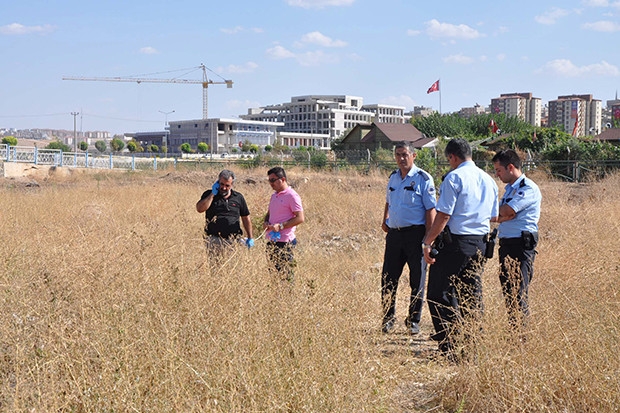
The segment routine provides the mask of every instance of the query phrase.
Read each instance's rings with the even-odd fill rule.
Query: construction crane
[[[163,83],[186,84],[201,84],[203,93],[203,119],[208,119],[208,86],[212,84],[225,84],[228,88],[232,88],[233,81],[222,78],[222,81],[214,81],[208,78],[207,71],[208,70],[215,74],[215,73],[202,64],[200,66],[188,69],[179,69],[182,70],[190,70],[190,72],[185,73],[185,75],[199,69],[202,70],[202,80],[197,80],[185,79],[176,77],[172,78],[153,78],[131,77],[62,77],[63,80],[97,81],[124,82],[149,83]]]

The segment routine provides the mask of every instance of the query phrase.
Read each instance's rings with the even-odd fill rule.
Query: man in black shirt
[[[254,242],[249,210],[242,194],[232,189],[235,176],[233,172],[225,169],[220,172],[218,179],[213,185],[211,190],[205,191],[196,205],[196,209],[199,213],[206,212],[205,237],[207,247],[218,247],[229,246],[243,235],[240,219],[247,236],[245,242],[248,248],[254,246]]]

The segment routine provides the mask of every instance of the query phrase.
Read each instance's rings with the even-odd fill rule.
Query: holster
[[[531,250],[535,248],[537,242],[534,236],[531,232],[527,231],[521,231],[521,236],[523,244],[523,248],[526,250]]]

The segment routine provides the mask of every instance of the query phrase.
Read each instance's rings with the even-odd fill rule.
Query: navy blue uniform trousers
[[[425,232],[425,225],[415,225],[402,230],[390,229],[387,234],[382,273],[382,287],[383,323],[387,322],[395,317],[395,310],[397,287],[405,264],[407,264],[410,272],[409,278],[411,290],[407,324],[420,322],[426,279],[426,266],[421,249],[421,245]]]
[[[483,236],[461,236],[452,234],[452,242],[438,249],[439,253],[434,264],[430,266],[428,286],[428,304],[435,331],[431,338],[440,342],[440,348],[451,348],[453,335],[458,332],[459,323],[463,320],[475,320],[482,314],[483,310],[481,278],[486,260],[483,256],[484,246]]]

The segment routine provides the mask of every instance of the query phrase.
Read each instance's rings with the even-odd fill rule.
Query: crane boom
[[[198,68],[202,70],[203,76],[202,80],[171,78],[166,79],[158,78],[125,77],[87,77],[67,76],[62,78],[62,80],[93,81],[124,82],[147,83],[162,83],[185,84],[201,84],[203,93],[203,119],[207,119],[208,115],[208,86],[211,84],[225,84],[228,88],[232,88],[233,82],[232,80],[214,81],[208,78],[206,71],[207,69],[205,65],[201,64]]]

